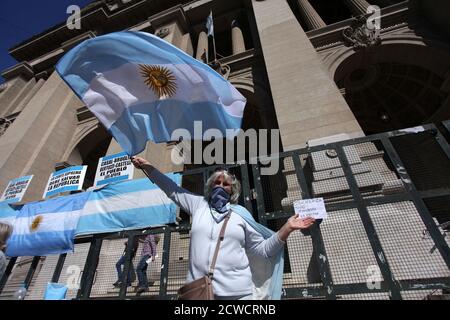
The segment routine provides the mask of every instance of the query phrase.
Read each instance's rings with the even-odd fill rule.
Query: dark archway
[[[372,134],[421,125],[433,116],[440,108],[448,94],[440,89],[444,81],[441,77],[419,66],[397,63],[379,63],[359,67],[347,74],[337,82],[338,87],[345,90],[344,96],[365,134]]]
[[[80,162],[82,163],[70,163],[73,164],[80,164],[88,166],[83,186],[83,190],[93,185],[97,168],[99,158],[105,156],[111,141],[112,137],[102,125],[98,125],[97,128],[91,131],[85,136],[79,142],[73,150],[70,159],[79,159],[74,161]]]
[[[416,126],[432,122],[439,123],[450,116],[450,112],[444,112],[448,107],[449,93],[443,90],[445,75],[450,70],[449,61],[439,59],[444,53],[431,48],[417,46],[409,44],[390,44],[364,51],[358,51],[344,59],[336,68],[334,74],[334,80],[341,91],[365,134],[373,134]],[[429,60],[434,55],[436,61]]]

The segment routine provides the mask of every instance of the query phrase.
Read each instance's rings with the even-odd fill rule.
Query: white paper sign
[[[54,195],[59,193],[73,191],[82,190],[82,188],[87,168],[87,166],[71,166],[73,167],[66,168],[53,173],[50,176],[43,197],[46,198]]]
[[[95,178],[94,187],[102,186],[106,184],[124,180],[132,179],[134,172],[134,167],[128,155],[124,152],[116,154],[107,156],[100,158],[98,164]]]
[[[21,201],[33,177],[33,175],[29,175],[31,176],[26,176],[15,179],[9,181],[9,183],[0,199],[0,202],[5,201],[9,203],[16,203]]]
[[[314,198],[310,199],[300,200],[294,201],[294,210],[296,214],[298,213],[300,218],[311,217],[315,219],[327,219],[327,213],[325,207],[323,198]]]

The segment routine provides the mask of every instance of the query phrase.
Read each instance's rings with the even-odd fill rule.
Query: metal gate
[[[450,134],[450,122],[444,122],[443,127],[449,130],[440,132],[434,125],[430,125],[309,147],[259,159],[257,164],[235,164],[225,166],[243,182],[240,204],[246,207],[260,223],[276,231],[294,213],[292,204],[294,200],[320,197],[324,199],[328,215],[327,220],[319,221],[306,232],[295,232],[288,239],[285,250],[285,269],[282,299],[419,299],[441,297],[450,289],[450,258],[449,239],[446,235],[450,219],[450,147],[446,139]],[[69,299],[174,299],[178,288],[184,283],[188,264],[189,218],[181,211],[179,223],[150,229],[88,236],[76,240],[76,253],[47,257],[44,262],[39,256],[28,260],[29,269],[17,279],[17,261],[25,259],[12,258],[0,283],[0,299],[10,297],[11,290],[6,293],[9,284],[23,281],[29,289],[28,299],[41,299],[47,282],[61,282],[69,285]],[[113,288],[112,283],[117,280],[115,265],[123,250],[124,239],[131,245],[134,237],[151,233],[162,235],[158,248],[159,258],[149,266],[147,273],[151,284],[148,291],[139,296],[123,281],[120,288]],[[201,195],[207,178],[215,170],[214,166],[183,172],[183,187]],[[139,259],[139,255],[132,260],[132,246],[127,244],[123,274],[127,276],[129,271]],[[267,160],[279,161],[280,169],[276,175],[266,176],[261,174]]]

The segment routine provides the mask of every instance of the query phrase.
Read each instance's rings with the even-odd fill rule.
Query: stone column
[[[363,0],[344,0],[344,2],[350,10],[353,15],[356,16],[362,15],[367,13],[367,9],[370,5],[367,1]]]
[[[199,34],[197,46],[196,59],[201,61],[206,62],[208,55],[209,50],[208,49],[208,37],[205,31],[201,31]]]
[[[308,28],[308,30],[312,30],[321,28],[326,26],[326,23],[325,23],[317,12],[310,3],[309,0],[298,0],[298,5],[301,16],[303,21],[306,25]]]
[[[182,37],[180,45],[180,49],[181,49],[188,54],[188,55],[193,56],[193,47],[190,35],[191,34],[187,33],[182,36]]]
[[[245,43],[243,35],[237,20],[233,20],[231,24],[232,32],[232,46],[233,54],[237,54],[243,52],[245,52],[246,48],[245,47]]]
[[[323,62],[304,31],[299,24],[289,5],[285,1],[271,0],[259,1],[253,0],[252,3],[268,78],[273,99],[274,107],[280,131],[281,139],[284,150],[291,150],[304,147],[308,140],[343,133],[362,133],[361,129],[355,117],[325,67]]]
[[[193,55],[192,44],[189,33],[189,24],[187,20],[185,12],[181,6],[177,6],[149,17],[148,21],[154,30],[156,35],[168,42],[184,51],[190,55]]]
[[[42,78],[38,80],[38,81],[29,91],[23,99],[17,106],[14,110],[13,113],[19,112],[23,110],[23,109],[26,105],[39,90],[43,85],[45,83],[45,79]]]
[[[10,179],[34,173],[34,177],[23,201],[33,201],[41,199],[49,176],[55,169],[55,164],[60,161],[76,130],[76,109],[83,105],[55,71],[30,100],[13,123],[0,138],[0,186],[2,191]]]

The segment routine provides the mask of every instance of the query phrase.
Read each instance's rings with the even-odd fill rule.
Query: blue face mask
[[[230,200],[230,193],[226,192],[224,188],[220,186],[215,186],[212,190],[210,200],[210,205],[218,212],[223,214],[224,213],[228,212],[229,208],[228,204]]]

